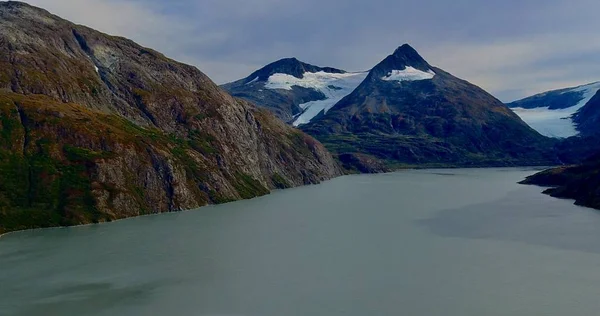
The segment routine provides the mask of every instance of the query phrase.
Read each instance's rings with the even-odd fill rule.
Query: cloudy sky
[[[400,45],[407,42],[417,49],[430,63],[483,87],[505,102],[545,90],[577,85],[600,80],[600,21],[597,17],[600,5],[598,0],[291,0],[28,0],[30,4],[42,7],[69,20],[115,35],[125,36],[162,52],[172,58],[195,65],[219,84],[241,78],[264,65],[280,58],[293,56],[309,63],[355,71],[369,69]]]

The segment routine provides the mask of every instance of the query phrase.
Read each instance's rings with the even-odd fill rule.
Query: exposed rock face
[[[150,49],[142,47],[127,39],[106,35],[85,27],[73,24],[43,10],[19,2],[0,2],[0,232],[28,228],[107,221],[136,215],[179,210],[266,194],[272,189],[315,183],[341,174],[338,165],[319,142],[278,120],[266,111],[257,109],[251,104],[230,96],[194,67],[178,63]]]
[[[429,64],[410,45],[403,45],[372,69],[362,84],[325,114],[317,117],[310,123],[302,126],[303,130],[319,139],[332,151],[341,155],[368,155],[393,167],[422,165],[437,166],[499,166],[553,164],[557,162],[553,150],[554,142],[533,130],[501,102],[480,88]]]

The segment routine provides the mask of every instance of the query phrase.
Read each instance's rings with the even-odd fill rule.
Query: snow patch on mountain
[[[297,86],[307,88],[312,88],[318,90],[320,90],[336,83],[342,83],[348,80],[348,78],[352,78],[359,74],[364,74],[362,73],[330,73],[322,71],[314,73],[309,72],[303,73],[303,78],[298,78],[288,74],[278,73],[274,74],[269,77],[265,87],[269,89],[277,89],[292,90],[292,86]],[[365,78],[367,73],[364,73]]]
[[[407,67],[403,70],[393,70],[380,79],[387,81],[411,81],[426,80],[433,79],[436,74],[431,69],[425,72],[407,65]]]
[[[249,85],[258,81],[259,79],[258,75],[257,77],[256,77],[252,80],[246,83],[246,85]]]
[[[322,111],[326,112],[342,99],[356,89],[368,74],[368,72],[348,73],[330,73],[321,71],[314,73],[307,72],[303,74],[303,78],[299,78],[286,74],[279,73],[271,75],[265,85],[266,89],[277,89],[292,90],[293,85],[314,90],[319,91],[326,96],[325,100],[312,101],[299,105],[303,112],[295,118],[293,125],[297,126],[308,123]]]
[[[543,135],[550,137],[561,138],[565,138],[578,135],[578,131],[571,117],[587,104],[600,88],[600,81],[592,84],[581,86],[562,93],[573,92],[579,92],[583,93],[583,99],[576,104],[568,108],[562,109],[549,109],[549,107],[540,107],[531,109],[519,108],[511,108],[518,115],[529,125],[534,129]]]

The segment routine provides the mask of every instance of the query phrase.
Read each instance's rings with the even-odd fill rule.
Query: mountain
[[[551,137],[564,138],[578,135],[580,131],[579,125],[574,119],[574,115],[584,107],[600,89],[600,82],[593,83],[576,87],[550,91],[539,94],[507,104],[518,115],[533,128],[542,134]]]
[[[352,73],[337,69],[328,67],[323,68],[302,62],[295,58],[288,58],[274,62],[255,72],[245,78],[222,86],[226,90],[234,96],[250,101],[271,111],[281,119],[296,126],[308,123],[311,119],[322,111],[326,112],[336,103],[355,89],[366,77],[367,72]]]
[[[20,229],[101,222],[138,215],[186,209],[266,194],[272,189],[315,183],[340,175],[339,167],[324,147],[316,140],[276,119],[273,115],[245,101],[231,97],[196,68],[176,62],[155,51],[121,37],[110,36],[64,20],[41,9],[17,2],[0,2],[0,233]]]
[[[393,167],[422,165],[437,166],[502,166],[547,164],[556,163],[552,153],[554,141],[544,137],[529,127],[504,104],[480,88],[429,64],[410,45],[403,45],[372,69],[361,84],[351,93],[335,105],[326,114],[322,113],[301,128],[323,142],[327,147],[338,155],[347,168],[368,171],[372,168],[370,161],[377,160]]]
[[[579,133],[575,136],[564,139],[559,142],[556,147],[557,154],[561,162],[565,164],[579,164],[587,162],[600,152],[600,91],[598,91],[585,105],[574,114],[571,118]]]
[[[578,131],[584,136],[594,136],[596,137],[600,136],[600,90],[598,90],[590,100],[580,109],[573,115],[573,120],[575,124]]]
[[[577,205],[600,209],[600,129],[598,124],[600,120],[600,91],[597,91],[591,99],[573,115],[572,120],[580,132],[578,136],[566,139],[557,145],[557,151],[561,160],[566,163],[576,163],[575,165],[565,166],[544,171],[527,178],[521,183],[551,187],[543,193],[559,198],[573,199]],[[581,157],[588,157],[582,162]]]

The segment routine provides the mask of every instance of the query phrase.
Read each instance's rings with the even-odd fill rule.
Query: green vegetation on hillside
[[[166,151],[184,167],[189,177],[200,183],[209,181],[210,170],[201,166],[189,155],[193,150],[208,155],[217,153],[213,147],[214,137],[194,131],[189,139],[183,139],[152,129],[141,128],[122,118],[91,111],[74,104],[59,104],[44,96],[24,96],[13,94],[1,94],[0,102],[0,233],[16,230],[101,222],[114,220],[125,216],[117,211],[108,213],[98,210],[95,192],[101,190],[109,192],[109,205],[119,192],[129,195],[138,205],[134,205],[142,215],[153,208],[144,200],[145,190],[132,182],[123,187],[114,187],[109,184],[93,181],[97,161],[109,161],[118,157],[117,147],[130,147],[143,156],[150,147]],[[237,173],[232,180],[242,199],[267,194],[269,190],[250,176]],[[198,198],[205,204],[228,202],[236,198],[222,196],[213,191],[204,193],[200,189]]]

